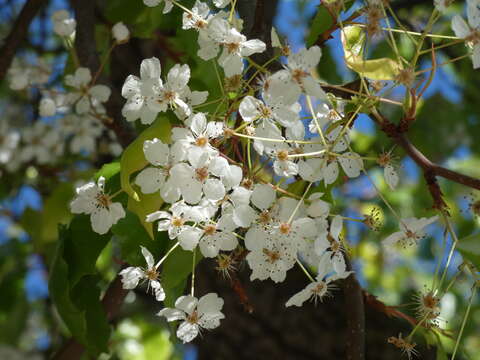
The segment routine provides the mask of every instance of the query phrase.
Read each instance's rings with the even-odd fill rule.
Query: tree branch
[[[391,122],[379,112],[377,111],[372,113],[375,121],[379,124],[381,130],[394,140],[398,145],[404,149],[407,154],[422,170],[431,195],[434,201],[434,208],[441,210],[447,210],[447,206],[443,199],[443,195],[437,181],[437,177],[442,177],[454,182],[461,184],[474,189],[480,190],[480,180],[448,169],[432,162],[419,150],[411,142],[406,135],[405,123],[403,122],[398,126]]]
[[[346,354],[346,360],[365,360],[365,314],[364,297],[362,289],[358,282],[354,273],[352,273],[349,277],[344,280],[345,310],[347,319]],[[345,257],[346,267],[347,271],[352,271],[352,267],[347,255]]]
[[[49,0],[27,0],[12,27],[9,34],[0,50],[0,81],[2,81],[5,76],[18,48],[26,37],[30,24],[38,12]]]

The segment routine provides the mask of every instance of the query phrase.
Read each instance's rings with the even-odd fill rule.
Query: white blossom
[[[433,223],[438,220],[438,216],[434,216],[429,218],[408,218],[400,220],[400,231],[392,234],[383,240],[383,244],[386,248],[394,250],[399,247],[404,248],[418,244],[419,241],[425,237],[425,227]]]
[[[314,46],[308,49],[303,49],[299,52],[288,56],[288,62],[285,70],[281,70],[272,75],[271,80],[272,95],[277,96],[285,96],[297,98],[302,92],[308,95],[313,96],[319,99],[324,99],[327,97],[317,81],[311,76],[311,72],[316,68],[320,60],[321,54],[321,50],[319,46]]]
[[[52,23],[53,21],[54,32],[59,35],[64,37],[68,37],[74,33],[76,27],[76,23],[75,19],[71,18],[70,14],[65,10],[60,10],[53,13],[51,17]]]
[[[157,58],[153,57],[148,59],[143,60],[140,67],[140,78],[133,75],[128,76],[122,88],[122,96],[128,100],[122,109],[122,113],[128,121],[134,121],[139,118],[142,124],[151,124],[155,119],[159,111],[155,102],[162,89],[163,85],[162,81],[160,77],[161,73],[161,67],[160,62]]]
[[[69,101],[75,104],[75,111],[79,114],[84,114],[90,111],[92,107],[98,112],[105,112],[101,104],[105,102],[109,99],[111,92],[110,88],[105,85],[97,85],[89,86],[92,79],[90,69],[82,67],[79,67],[73,75],[67,75],[65,78],[65,83],[70,86],[76,89],[78,91],[73,91],[68,94]]]
[[[112,28],[112,35],[116,42],[119,43],[123,43],[128,41],[130,36],[130,33],[128,28],[127,28],[123,22],[117,22]]]
[[[468,46],[470,46],[472,50],[472,57],[474,69],[480,68],[480,6],[477,0],[467,0],[467,9],[468,25],[460,15],[455,15],[452,20],[452,28],[458,38],[459,37],[465,39]]]
[[[14,153],[17,148],[20,138],[20,133],[16,131],[9,128],[7,121],[3,120],[0,120],[0,164],[4,164],[8,163],[11,159]]]
[[[125,217],[125,212],[120,202],[113,202],[109,195],[104,192],[105,180],[104,176],[98,179],[97,185],[93,182],[88,183],[76,189],[76,198],[71,202],[70,206],[72,213],[79,214],[90,214],[92,229],[99,234],[106,234],[112,226],[117,223],[119,219]]]
[[[147,266],[146,268],[136,267],[128,267],[122,270],[119,274],[121,278],[123,288],[129,290],[136,288],[138,284],[142,279],[148,281],[148,288],[151,288],[153,290],[155,297],[157,301],[163,301],[165,298],[165,292],[159,280],[160,275],[155,264],[154,258],[147,248],[141,246],[141,251],[145,259]]]
[[[175,301],[175,308],[164,308],[157,315],[165,317],[167,321],[183,320],[177,330],[177,337],[185,343],[191,341],[200,333],[201,329],[214,329],[220,325],[220,320],[226,316],[221,312],[224,302],[216,293],[210,293],[203,296],[199,299],[190,295],[186,296],[182,296]]]

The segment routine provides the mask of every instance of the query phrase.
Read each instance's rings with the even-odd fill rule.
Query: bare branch
[[[5,40],[4,44],[0,50],[0,81],[2,81],[5,76],[17,50],[26,37],[30,24],[38,12],[44,5],[48,3],[48,0],[28,0],[23,7],[12,27],[9,34]]]

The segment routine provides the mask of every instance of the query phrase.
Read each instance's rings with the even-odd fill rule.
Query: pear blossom
[[[211,141],[221,136],[224,131],[224,126],[222,122],[207,122],[206,115],[203,113],[196,113],[189,117],[185,122],[188,128],[174,128],[172,132],[172,140],[183,144],[185,152],[188,154],[189,160],[196,162],[199,161],[194,159],[197,159],[201,157],[205,154],[209,157],[215,156],[218,154],[218,150],[211,145]]]
[[[332,282],[339,279],[348,277],[351,273],[344,270],[340,275],[336,274],[329,257],[326,254],[321,257],[317,270],[316,280],[310,283],[302,290],[290,298],[285,305],[286,307],[295,306],[301,307],[305,301],[313,298],[314,302],[320,301],[329,296],[332,289]]]
[[[147,215],[146,220],[148,222],[153,222],[159,220],[158,227],[158,231],[167,231],[170,239],[175,239],[184,231],[188,228],[187,222],[195,219],[192,215],[191,208],[187,206],[184,202],[178,202],[171,205],[169,211],[157,211]]]
[[[100,105],[109,99],[111,92],[110,88],[105,85],[97,85],[89,86],[92,79],[90,69],[82,67],[79,67],[73,75],[67,75],[65,78],[65,83],[78,91],[69,92],[69,99],[71,103],[75,103],[75,111],[79,114],[83,114],[89,112],[92,106],[98,112],[104,112],[104,108]]]
[[[400,231],[392,234],[383,240],[383,244],[386,248],[390,249],[394,249],[398,247],[404,248],[418,244],[419,241],[425,237],[425,228],[438,220],[438,216],[434,216],[429,218],[410,218],[404,219],[399,223]]]
[[[124,43],[128,41],[129,40],[130,34],[129,29],[125,26],[123,22],[117,22],[112,28],[112,35],[116,42],[119,43]]]
[[[0,164],[4,164],[8,163],[11,159],[18,145],[20,138],[20,133],[14,130],[9,129],[8,123],[4,120],[0,120]]]
[[[453,17],[451,26],[456,36],[465,39],[467,44],[471,47],[473,64],[474,69],[480,68],[480,8],[478,0],[467,0],[467,9],[468,25],[460,15],[456,15]]]
[[[148,281],[148,287],[152,289],[157,301],[163,301],[165,298],[165,292],[159,280],[160,275],[157,269],[158,268],[151,253],[145,247],[141,246],[141,251],[145,259],[147,266],[146,268],[136,267],[128,267],[119,272],[121,279],[123,288],[129,290],[136,288],[141,280],[145,280]]]
[[[33,126],[23,129],[22,136],[22,140],[25,145],[21,148],[20,157],[23,162],[28,162],[34,160],[41,164],[45,164],[51,162],[55,159],[55,152],[53,150],[55,146],[62,143],[60,140],[60,133],[45,122],[37,121]]]
[[[201,227],[197,226],[198,227],[189,226],[186,230],[179,234],[179,242],[183,249],[192,251],[198,245],[203,256],[211,258],[217,256],[220,250],[225,251],[229,251],[233,250],[237,247],[238,242],[235,236],[232,232],[234,229],[229,227],[228,224],[221,224],[220,221],[217,225],[210,223],[205,224]]]
[[[321,99],[325,99],[327,97],[317,81],[311,76],[311,72],[316,68],[320,60],[321,54],[321,50],[319,46],[314,46],[308,49],[303,49],[297,53],[289,55],[287,64],[285,70],[280,70],[271,76],[271,82],[276,86],[272,86],[272,95],[277,96],[285,96],[285,94],[297,98],[302,92],[308,95]]]
[[[178,157],[183,157],[183,151],[180,144],[176,144],[170,148],[170,147],[157,138],[144,141],[143,150],[146,159],[152,166],[147,167],[140,172],[135,179],[135,183],[140,186],[142,193],[149,194],[159,191],[163,200],[167,202],[172,203],[178,200],[180,196],[180,192],[178,186],[170,178],[170,170],[175,163]]]
[[[67,10],[60,10],[53,13],[51,19],[53,23],[54,31],[59,36],[67,37],[73,34],[75,30],[76,26],[76,21],[70,15]]]
[[[340,234],[343,227],[343,220],[340,215],[336,215],[332,220],[330,226],[326,220],[317,223],[321,228],[315,241],[315,252],[319,255],[328,254],[331,260],[333,267],[337,274],[343,274],[346,268],[344,256],[343,252],[344,248],[340,238]]]
[[[223,46],[223,51],[218,60],[218,62],[223,68],[227,77],[230,77],[234,75],[241,74],[244,66],[243,61],[243,57],[250,56],[256,53],[260,53],[265,51],[266,47],[265,43],[257,39],[249,40],[236,29],[230,26],[228,20],[217,18],[212,20],[210,28],[209,28],[211,36],[217,43]]]
[[[155,103],[157,97],[161,92],[163,85],[162,81],[160,77],[161,71],[160,61],[157,58],[153,57],[148,59],[143,60],[140,67],[140,78],[134,75],[129,75],[126,80],[122,88],[122,96],[128,100],[121,111],[127,121],[134,121],[139,118],[142,124],[151,124],[155,119],[159,111]]]
[[[66,117],[71,117],[75,120],[75,125],[72,130],[69,134],[71,136],[70,148],[71,152],[77,154],[82,152],[91,153],[95,152],[97,145],[97,140],[102,135],[103,129],[100,123],[94,118],[88,115],[84,116],[76,116],[75,114],[71,114]]]
[[[111,197],[104,192],[105,183],[105,179],[103,176],[98,179],[97,185],[93,182],[88,183],[76,189],[76,193],[77,195],[70,205],[71,213],[78,214],[90,214],[92,229],[99,234],[105,234],[108,232],[112,225],[116,224],[121,218],[125,217],[125,212],[120,202],[112,202]]]
[[[29,86],[45,84],[49,80],[51,72],[51,67],[46,64],[42,59],[39,59],[37,64],[33,65],[28,63],[18,58],[15,58],[12,63],[12,64],[8,70],[8,74],[9,86],[12,90],[23,90]]]
[[[168,322],[179,320],[184,320],[179,326],[176,333],[177,337],[185,343],[192,341],[198,335],[202,329],[214,329],[220,325],[220,320],[225,318],[224,314],[221,312],[224,302],[216,293],[209,293],[198,299],[192,295],[182,296],[175,301],[175,308],[164,308],[157,315],[165,317]]]
[[[239,111],[244,121],[250,123],[256,120],[268,120],[277,121],[282,127],[292,127],[299,119],[299,111],[301,110],[301,106],[296,102],[293,104],[285,105],[283,97],[277,97],[271,96],[267,93],[265,93],[264,102],[261,101],[249,95],[245,97],[240,104]]]
[[[183,99],[183,95],[186,90],[187,85],[190,78],[190,69],[188,65],[184,64],[185,65],[176,64],[168,73],[166,82],[160,90],[155,99],[150,106],[160,112],[164,112],[170,107],[174,109],[178,107],[181,109],[182,113],[188,116],[191,114],[191,109]]]

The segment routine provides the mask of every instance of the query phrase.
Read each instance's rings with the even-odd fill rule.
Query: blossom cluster
[[[331,187],[343,180],[355,178],[366,172],[363,157],[352,149],[352,124],[357,112],[345,111],[345,104],[322,86],[315,71],[322,57],[321,47],[315,46],[294,53],[282,46],[276,34],[272,32],[272,44],[282,48],[282,69],[271,73],[249,57],[264,52],[267,44],[257,39],[248,39],[242,32],[242,21],[225,10],[212,11],[207,4],[198,0],[190,10],[174,1],[164,0],[164,12],[168,13],[175,4],[184,9],[182,28],[198,32],[198,57],[206,61],[212,59],[222,68],[227,82],[238,80],[240,90],[234,93],[231,108],[222,115],[197,111],[207,102],[209,91],[192,90],[189,85],[191,73],[188,64],[174,64],[163,79],[161,61],[154,56],[141,61],[139,75],[128,75],[120,92],[125,99],[122,114],[127,121],[149,125],[159,120],[159,114],[172,110],[178,121],[171,131],[169,144],[153,136],[143,143],[143,153],[148,165],[136,174],[134,181],[143,194],[157,194],[163,201],[162,207],[146,216],[145,221],[156,224],[156,229],[167,234],[172,243],[169,252],[157,262],[145,246],[140,249],[145,259],[146,268],[130,266],[121,271],[123,287],[131,291],[145,281],[157,301],[164,301],[166,296],[160,277],[160,266],[176,247],[227,263],[222,268],[228,276],[235,251],[243,250],[253,280],[271,280],[277,283],[285,281],[288,271],[298,264],[305,272],[310,283],[286,301],[286,306],[302,306],[307,300],[320,301],[331,294],[335,282],[350,277],[354,273],[348,262],[348,244],[342,235],[346,217],[333,211],[333,205],[324,199],[318,189]],[[63,106],[71,108],[76,117],[89,116],[102,120],[106,115],[104,106],[110,95],[110,88],[96,83],[89,70],[81,67],[64,79],[70,90],[63,98],[46,98],[41,102],[40,113],[51,117]],[[182,320],[176,335],[184,342],[192,341],[202,330],[218,327],[222,318],[223,300],[213,292],[196,299],[193,292],[177,299],[174,308],[164,308],[157,314],[169,321]],[[104,234],[125,215],[122,205],[105,192],[104,179],[100,178],[97,184],[89,183],[77,189],[77,196],[71,204],[71,212],[90,214],[93,231]],[[416,245],[426,234],[425,228],[439,219],[435,217],[399,219],[400,231],[389,236],[383,243],[389,250]],[[451,23],[457,36],[466,39],[473,49],[474,67],[478,67],[478,8],[469,0],[469,25],[457,15]],[[385,183],[393,190],[398,185],[399,176],[388,151],[375,160],[384,170]],[[75,26],[64,15],[55,17],[57,34],[66,37],[71,36]],[[121,23],[112,30],[116,42],[128,41],[129,34]],[[303,186],[302,196],[289,191],[283,184],[296,182]],[[47,154],[35,149],[30,151],[40,163]],[[152,7],[161,4],[160,0],[144,0],[145,5]],[[245,158],[235,156],[239,146],[245,146]],[[243,78],[255,79],[258,72],[262,73],[258,86]],[[222,10],[230,1],[213,1]],[[371,217],[360,221],[373,228]],[[42,141],[57,143],[57,139],[42,137]],[[370,1],[368,6],[379,6],[380,2]],[[85,138],[100,136],[94,132]],[[92,150],[94,144],[82,145]]]

